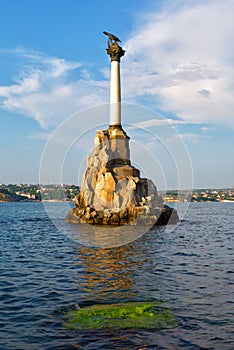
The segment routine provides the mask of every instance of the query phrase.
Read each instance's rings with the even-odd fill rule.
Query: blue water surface
[[[234,203],[192,203],[184,219],[174,231],[168,232],[165,227],[160,227],[148,232],[134,242],[115,248],[97,248],[87,247],[72,239],[54,226],[44,208],[43,203],[24,202],[20,203],[0,203],[0,252],[1,264],[0,287],[0,350],[82,349],[234,349],[234,260],[233,249],[234,217]],[[98,302],[105,303],[152,300],[163,300],[171,309],[180,322],[180,326],[174,329],[161,331],[127,330],[70,331],[63,328],[63,318],[68,310]],[[66,213],[62,207],[62,203],[50,203],[52,209],[61,215],[61,222],[65,220]]]

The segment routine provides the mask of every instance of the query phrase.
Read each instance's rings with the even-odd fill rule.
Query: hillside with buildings
[[[0,201],[4,202],[7,201],[42,201],[40,200],[47,201],[67,201],[72,200],[79,192],[79,187],[74,185],[62,185],[64,186],[54,184],[44,185],[43,186],[31,184],[11,184],[5,185],[7,184],[0,184]]]
[[[6,189],[0,189],[0,202],[18,202],[24,200],[24,197],[16,194],[17,193],[12,193]]]
[[[234,203],[234,187],[230,188],[222,189],[194,189],[191,194],[191,191],[178,191],[174,190],[170,191],[167,191],[166,195],[163,196],[165,202],[229,202],[233,201]]]

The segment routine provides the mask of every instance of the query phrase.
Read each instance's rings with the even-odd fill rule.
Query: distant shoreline
[[[55,184],[47,185],[39,185],[23,184],[17,185],[13,184],[5,185],[0,183],[0,202],[33,202],[37,201],[50,202],[72,202],[79,193],[80,191],[80,187],[76,185],[59,185]],[[211,189],[204,189],[176,190],[158,190],[158,193],[162,198],[165,203],[190,202],[234,202],[234,186],[230,188],[219,189],[215,188]]]
[[[0,200],[0,203],[33,203],[37,202],[46,203],[74,203],[74,200],[33,200],[27,199],[29,200]],[[215,200],[199,201],[185,201],[171,200],[169,201],[164,201],[165,204],[174,203],[234,203],[234,200],[221,200],[213,201]]]

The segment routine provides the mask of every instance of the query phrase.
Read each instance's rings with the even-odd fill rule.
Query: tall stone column
[[[124,55],[125,51],[120,47],[116,41],[114,43],[107,48],[107,52],[110,56],[111,60],[111,66],[110,89],[110,126],[121,126],[121,93],[120,70],[120,58]]]

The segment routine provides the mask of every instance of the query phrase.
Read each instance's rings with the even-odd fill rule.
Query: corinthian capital
[[[113,44],[106,49],[108,54],[109,56],[110,54],[111,62],[113,61],[117,61],[120,62],[120,58],[124,55],[125,51],[119,46],[117,42],[114,42]]]

